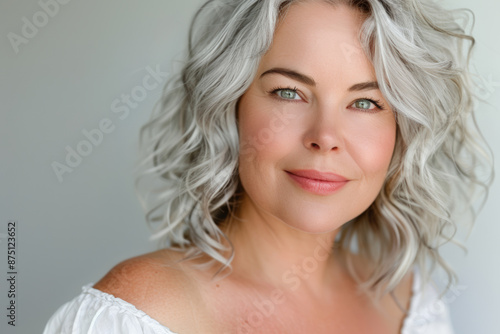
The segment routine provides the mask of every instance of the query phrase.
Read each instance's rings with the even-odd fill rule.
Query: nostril
[[[321,146],[319,144],[315,143],[311,143],[311,147],[314,149],[321,149]],[[332,151],[336,151],[340,148],[336,145],[335,145],[333,146],[332,146],[330,150]]]

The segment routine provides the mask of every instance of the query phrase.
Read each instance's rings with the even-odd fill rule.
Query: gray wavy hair
[[[471,213],[469,223],[475,220],[473,196],[481,187],[486,198],[492,170],[483,179],[480,166],[490,167],[488,148],[475,124],[473,112],[473,86],[468,69],[468,59],[475,40],[465,32],[468,16],[466,11],[448,11],[431,2],[416,0],[320,0],[355,7],[367,15],[360,36],[365,53],[373,63],[381,92],[396,113],[398,126],[395,152],[384,184],[374,203],[362,214],[342,227],[337,243],[352,275],[366,291],[374,292],[379,296],[392,291],[408,271],[417,263],[427,279],[436,266],[445,270],[450,286],[456,279],[456,275],[439,254],[439,246],[454,239],[459,219],[465,213]],[[206,253],[211,259],[204,267],[220,262],[222,266],[216,274],[229,267],[234,255],[234,248],[221,228],[237,207],[242,188],[238,177],[239,143],[236,114],[237,102],[250,85],[255,75],[261,57],[270,47],[276,25],[289,6],[300,0],[209,0],[197,12],[191,25],[187,58],[181,71],[166,84],[163,94],[150,119],[140,130],[141,171],[136,180],[136,188],[148,222],[154,231],[152,237],[162,245],[185,253],[184,261]],[[368,278],[359,276],[353,258],[354,251],[374,265]],[[148,179],[152,182],[142,186],[140,181]],[[223,245],[222,238],[229,242],[230,249]],[[229,250],[231,255],[227,258],[221,254]]]

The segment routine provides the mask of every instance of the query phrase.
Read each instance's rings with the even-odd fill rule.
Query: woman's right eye
[[[286,88],[280,88],[272,90],[272,93],[277,95],[280,99],[294,101],[302,100],[298,93],[296,89]]]

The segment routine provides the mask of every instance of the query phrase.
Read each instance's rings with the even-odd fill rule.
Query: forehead
[[[341,4],[335,5],[322,1],[300,1],[291,5],[283,14],[275,31],[273,42],[267,53],[263,56],[261,65],[265,67],[273,66],[290,67],[300,67],[301,72],[318,75],[322,73],[326,75],[344,74],[353,70],[366,77],[373,77],[373,68],[363,51],[359,39],[360,30],[365,18],[364,14],[355,9]]]
[[[364,20],[367,16],[357,9],[341,2],[335,3],[329,2],[325,0],[300,0],[294,2],[288,6],[281,12],[277,30],[284,26],[290,27],[300,25],[301,23],[306,25],[313,29],[332,28],[345,33],[354,33],[353,38],[359,30]]]

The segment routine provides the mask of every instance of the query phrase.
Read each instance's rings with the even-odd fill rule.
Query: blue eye
[[[301,96],[298,94],[298,90],[297,88],[285,87],[287,88],[281,87],[277,87],[268,92],[269,93],[274,96],[281,100],[292,101],[297,102],[302,100]]]
[[[294,100],[298,98],[298,94],[295,90],[289,89],[280,89],[282,90],[278,90],[277,93],[281,98],[290,100]]]
[[[377,109],[381,110],[385,109],[380,105],[380,101],[376,101],[369,99],[364,98],[362,99],[358,99],[349,107],[360,110],[373,111]]]
[[[369,101],[364,99],[360,100],[359,100],[354,103],[355,108],[360,109],[372,109],[369,107],[373,104]]]

